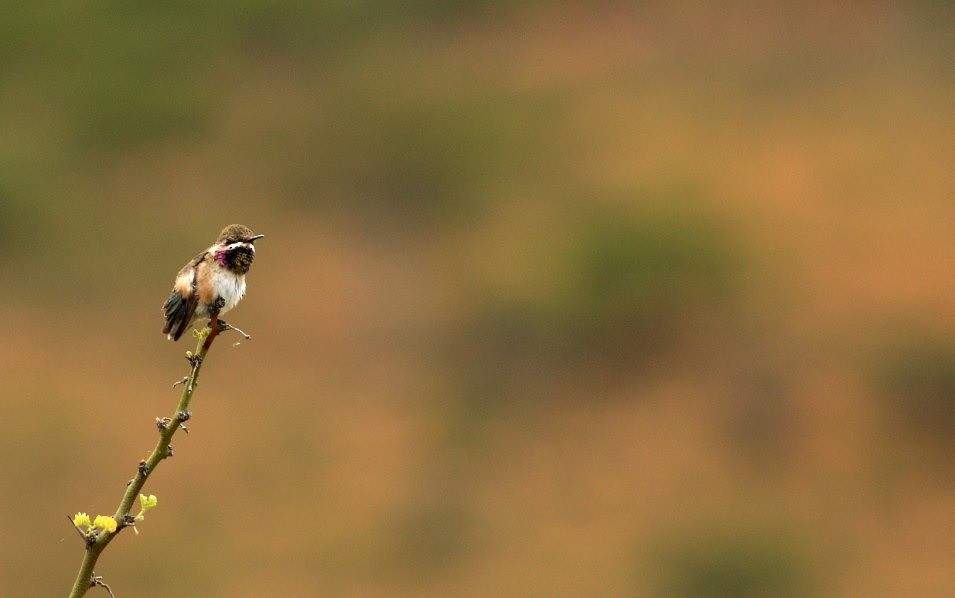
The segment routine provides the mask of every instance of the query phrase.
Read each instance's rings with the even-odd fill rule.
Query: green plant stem
[[[118,525],[115,532],[100,531],[94,541],[88,542],[84,558],[70,594],[70,598],[79,598],[85,595],[93,584],[94,567],[101,553],[119,532],[130,525],[123,523],[146,481],[162,460],[170,456],[169,449],[172,438],[182,423],[181,414],[186,413],[197,385],[200,371],[206,355],[214,339],[218,333],[217,326],[204,330],[198,341],[190,375],[184,384],[184,388],[176,410],[165,427],[160,429],[160,437],[154,449],[147,459],[140,463],[136,475],[130,480],[114,517]]]

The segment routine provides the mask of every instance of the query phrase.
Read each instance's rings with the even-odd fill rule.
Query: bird
[[[209,328],[216,327],[215,333],[233,328],[218,317],[237,306],[246,291],[245,276],[249,270],[255,255],[255,241],[266,235],[254,233],[249,227],[239,224],[232,224],[223,228],[215,242],[188,262],[177,274],[171,294],[162,307],[165,323],[162,331],[170,341],[178,341],[185,331],[196,322],[209,317]]]

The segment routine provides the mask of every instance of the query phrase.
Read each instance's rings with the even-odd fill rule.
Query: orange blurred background
[[[955,170],[955,14],[950,3],[731,3],[411,2],[243,2],[19,3],[3,8],[0,23],[0,322],[0,402],[0,509],[9,525],[0,553],[3,595],[67,595],[83,551],[64,514],[113,512],[138,462],[155,446],[154,418],[174,410],[191,342],[166,342],[159,309],[179,268],[233,221],[263,232],[245,301],[227,318],[255,338],[220,337],[204,367],[189,430],[145,487],[160,500],[136,535],[124,534],[106,550],[96,569],[120,596],[679,596],[955,596],[955,435]]]

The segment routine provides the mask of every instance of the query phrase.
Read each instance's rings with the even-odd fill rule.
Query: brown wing
[[[198,266],[206,255],[206,251],[197,256],[181,269],[176,279],[172,293],[164,304],[162,309],[165,317],[165,325],[162,332],[171,340],[178,341],[193,319],[198,303],[198,294],[196,288],[196,277]]]

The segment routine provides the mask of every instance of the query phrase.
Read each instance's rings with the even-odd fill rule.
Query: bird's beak
[[[257,240],[264,237],[266,235],[262,234],[257,234],[259,235],[255,235],[250,238],[249,238],[248,242],[253,243]]]

